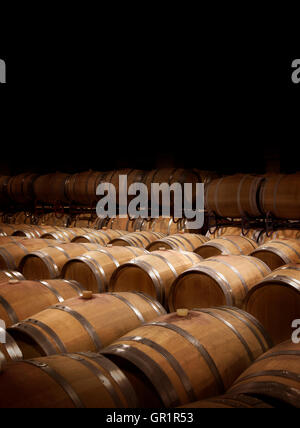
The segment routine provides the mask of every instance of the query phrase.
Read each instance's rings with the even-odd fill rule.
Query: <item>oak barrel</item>
[[[225,305],[241,307],[248,292],[252,287],[261,281],[264,277],[270,273],[270,269],[261,261],[251,257],[230,255],[232,256],[218,256],[207,259],[190,269],[184,272],[174,281],[170,290],[169,299],[169,304],[170,310],[175,310],[179,308],[208,307]]]
[[[38,174],[30,173],[24,173],[19,175],[11,177],[8,183],[7,187],[7,191],[10,199],[19,204],[26,204],[34,201],[34,184],[37,178],[38,178]]]
[[[103,350],[102,353],[116,363],[128,376],[136,390],[138,397],[144,397],[145,388],[153,398],[148,398],[148,403],[139,403],[150,407],[160,399],[162,406],[171,407],[176,407],[199,400],[223,394],[233,383],[256,359],[270,348],[271,344],[267,334],[257,320],[243,311],[233,308],[221,308],[212,309],[202,309],[190,311],[186,316],[179,316],[175,313],[163,316],[132,331]]]
[[[28,280],[41,280],[45,278],[54,279],[60,277],[62,268],[67,261],[74,257],[79,256],[89,251],[99,249],[99,244],[86,244],[82,243],[78,244],[72,243],[57,244],[52,242],[52,247],[43,248],[37,251],[33,251],[23,257],[19,265],[19,269]]]
[[[199,263],[201,260],[198,255],[190,252],[181,252],[169,250],[157,251],[144,255],[138,257],[129,262],[122,265],[116,269],[111,278],[109,285],[109,290],[114,292],[129,291],[134,291],[143,292],[158,300],[163,306],[168,307],[168,297],[170,288],[175,279],[184,271]]]
[[[276,218],[300,220],[300,173],[296,174],[287,175],[279,174],[273,174],[266,177],[260,192],[260,204],[264,213],[267,214],[271,212]]]
[[[276,407],[291,407],[300,408],[300,366],[299,362],[300,354],[300,343],[296,344],[288,341],[277,346],[259,358],[239,377],[231,388],[229,392],[235,394],[244,394],[256,397],[272,404]]]
[[[293,265],[287,265],[277,269],[270,274],[262,281],[249,291],[245,301],[245,310],[257,318],[264,326],[270,334],[275,344],[280,343],[292,337],[293,330],[292,325],[293,321],[300,318],[300,263]]]
[[[65,184],[70,174],[67,174],[58,172],[50,174],[44,175],[37,178],[34,183],[34,191],[36,200],[42,202],[47,203],[64,202],[68,202],[67,198],[65,194]]]
[[[137,398],[129,381],[116,365],[103,356],[95,353],[79,353],[73,354],[58,355],[13,363],[9,365],[1,375],[0,394],[0,408],[6,408],[132,408],[137,407]]]
[[[41,238],[45,239],[49,239],[58,240],[66,242],[70,242],[76,237],[89,232],[89,228],[62,228],[60,227],[56,229],[58,230],[48,231],[41,235]]]
[[[270,241],[259,247],[251,253],[251,257],[252,256],[261,260],[265,262],[269,266],[272,271],[283,265],[293,263],[300,263],[300,241],[295,239],[283,239],[281,240],[274,240]]]
[[[147,250],[153,252],[151,251],[156,251],[161,249],[178,250],[189,251],[193,251],[203,243],[207,242],[208,238],[198,234],[188,233],[177,233],[179,234],[172,235],[155,241],[147,246]]]
[[[18,279],[14,279],[0,284],[0,318],[5,322],[8,327],[41,311],[52,305],[63,302],[67,299],[82,295],[83,287],[75,281],[71,281],[60,279],[56,280],[32,281],[27,281]]]
[[[76,352],[97,351],[111,343],[119,337],[136,328],[144,322],[148,322],[165,313],[164,309],[150,297],[135,293],[109,293],[92,295],[88,299],[80,298],[69,299],[62,304],[57,304],[8,329],[9,334],[13,337],[24,355],[24,359],[70,352]]]
[[[82,284],[86,289],[98,293],[107,291],[110,279],[114,271],[121,265],[147,252],[144,248],[130,247],[122,247],[111,246],[100,248],[96,251],[90,251],[80,256],[70,259],[64,266],[62,270],[61,276],[66,279],[70,279],[75,280]]]
[[[208,211],[211,211],[222,217],[240,218],[246,215],[253,217],[261,216],[261,213],[258,201],[259,199],[259,192],[263,182],[264,178],[260,176],[256,176],[240,174],[232,175],[213,180],[209,183],[206,189],[205,202],[205,206]]]
[[[131,233],[121,237],[113,239],[110,242],[111,245],[118,246],[128,246],[141,247],[145,248],[151,244],[153,242],[164,237],[166,235],[165,234],[157,232],[143,231],[145,232],[137,232]]]
[[[195,409],[200,408],[207,409],[220,408],[243,409],[248,409],[273,408],[272,406],[254,397],[249,396],[241,394],[225,394],[225,395],[208,399],[206,400],[200,401],[182,406],[185,408],[193,408]]]
[[[4,207],[11,202],[9,199],[7,192],[7,188],[10,178],[11,177],[7,176],[0,175],[0,206],[3,207]]]
[[[121,237],[127,234],[128,233],[124,231],[114,230],[92,230],[91,228],[91,230],[83,234],[79,234],[79,235],[73,238],[72,242],[78,243],[82,242],[83,243],[97,243],[101,245],[106,245],[113,239]]]
[[[246,255],[250,254],[253,250],[257,248],[258,246],[255,241],[249,238],[242,236],[228,235],[230,236],[224,236],[209,241],[203,244],[199,247],[194,250],[194,252],[204,258],[222,255]]]
[[[42,249],[53,245],[53,241],[49,240],[39,239],[24,239],[21,241],[16,241],[16,242],[0,246],[0,269],[9,270],[19,270],[19,265],[23,257],[28,254],[32,251],[37,251]],[[56,242],[55,245],[59,245]]]

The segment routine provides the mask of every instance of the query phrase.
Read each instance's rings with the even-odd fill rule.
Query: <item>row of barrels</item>
[[[151,183],[167,183],[171,185],[174,183],[207,183],[216,174],[194,169],[189,170],[180,168],[169,168],[146,171],[126,168],[126,169],[102,172],[92,170],[71,175],[66,173],[59,172],[50,174],[42,175],[26,173],[11,177],[4,176],[0,176],[0,206],[4,206],[10,202],[14,202],[18,204],[27,204],[35,201],[39,201],[45,203],[54,203],[59,202],[63,203],[74,202],[82,205],[91,206],[98,200],[96,193],[97,187],[102,183],[109,183],[115,186],[117,199],[119,195],[119,178],[122,174],[127,176],[127,191],[132,183],[143,183],[147,186],[149,197],[151,197]]]
[[[274,342],[284,341],[291,333],[291,324],[298,316],[300,309],[300,252],[300,241],[272,241],[269,246],[257,248],[251,257],[244,255],[216,255],[205,259],[192,251],[174,250],[166,249],[150,252],[143,248],[126,246],[114,246],[104,247],[98,244],[71,244],[49,245],[37,251],[32,251],[25,255],[13,252],[19,245],[9,244],[4,249],[16,262],[19,256],[19,270],[27,280],[41,281],[45,278],[53,280],[61,277],[65,280],[81,284],[84,288],[93,292],[124,292],[133,291],[142,292],[156,299],[167,309],[171,311],[182,308],[207,307],[226,305],[243,308],[260,320],[272,335]],[[12,289],[9,287],[2,297],[9,307],[8,297]],[[282,302],[285,302],[285,311],[280,311]],[[2,267],[7,268],[2,257]],[[3,252],[3,246],[0,250],[0,257]],[[26,240],[33,243],[37,240]],[[9,274],[13,280],[14,274]],[[33,297],[28,292],[28,298]]]
[[[239,174],[214,179],[207,185],[205,195],[205,208],[221,217],[240,218],[245,216],[252,217],[259,217],[271,214],[276,218],[283,219],[300,220],[300,173],[287,175],[281,174],[272,174],[263,176],[259,176]]]
[[[143,231],[161,232],[170,235],[185,230],[187,221],[184,219],[174,219],[171,217],[145,218],[134,218],[117,216],[113,218],[100,219],[94,214],[85,213],[72,216],[66,213],[54,213],[56,212],[43,213],[39,215],[25,212],[18,212],[9,216],[4,212],[0,218],[0,223],[5,223],[11,225],[25,225],[50,226],[74,228],[91,228],[96,230],[106,228],[116,230],[122,230],[130,232]]]
[[[2,367],[0,390],[0,408],[39,407],[66,407],[70,408],[107,407],[143,407],[172,408],[181,406],[188,407],[300,407],[299,363],[300,345],[289,341],[280,344],[274,348],[272,341],[262,325],[250,314],[233,307],[221,307],[166,314],[157,302],[141,294],[129,293],[108,293],[84,299],[80,297],[65,301],[63,305],[55,305],[9,328],[7,332],[7,346],[1,345],[2,358],[10,359],[11,363]]]

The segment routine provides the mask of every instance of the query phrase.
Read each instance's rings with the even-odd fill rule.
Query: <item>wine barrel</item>
[[[266,177],[260,192],[260,204],[264,214],[272,213],[275,217],[285,219],[291,219],[300,220],[300,173],[296,174],[286,175],[273,174]]]
[[[223,177],[212,181],[207,186],[205,198],[205,206],[207,210],[215,213],[221,217],[240,218],[246,215],[252,217],[257,217],[262,216],[258,202],[258,195],[264,179],[264,177],[248,175],[238,174],[236,175]]]
[[[43,248],[37,251],[33,251],[23,257],[20,262],[19,269],[28,280],[41,280],[45,278],[52,279],[60,278],[62,268],[67,261],[74,257],[79,256],[89,251],[99,249],[99,244],[84,244],[66,243],[58,245],[56,244]]]
[[[272,271],[283,265],[293,263],[300,263],[300,241],[293,239],[283,239],[281,240],[276,240],[270,241],[259,247],[250,254],[252,256],[261,260],[267,264]]]
[[[25,239],[23,237],[9,236],[0,236],[0,246],[12,243],[20,242],[21,241]]]
[[[272,408],[274,407],[256,398],[249,396],[241,394],[227,394],[225,395],[185,405],[184,408],[195,408],[193,409],[202,408],[204,409],[221,408],[242,409]]]
[[[3,283],[5,283],[11,280],[16,280],[20,281],[25,280],[25,279],[21,273],[17,271],[7,271],[3,270],[1,271],[0,272],[0,284]]]
[[[92,230],[89,232],[79,235],[74,238],[73,238],[72,242],[79,243],[96,243],[105,246],[113,239],[121,237],[127,233],[124,231],[112,230],[108,230],[104,229],[106,230],[102,230],[96,231],[97,230]]]
[[[250,290],[246,298],[244,307],[246,311],[250,313],[258,319],[264,326],[270,334],[275,344],[280,343],[290,338],[293,332],[292,324],[294,320],[300,318],[300,263],[293,265],[287,265],[277,269],[269,275],[262,281]]]
[[[134,232],[118,238],[112,239],[109,243],[114,246],[129,246],[140,247],[145,248],[153,242],[164,237],[165,235],[161,233],[157,232],[150,232],[144,231],[146,232]]]
[[[62,303],[67,299],[82,295],[83,287],[75,281],[69,281],[60,279],[56,280],[38,281],[38,282],[15,279],[0,284],[0,318],[5,322],[8,327],[45,309],[50,306],[58,303]]]
[[[53,241],[49,240],[37,239],[23,239],[22,241],[18,241],[14,243],[7,244],[0,247],[0,269],[9,270],[19,270],[19,265],[23,257],[28,254],[32,251],[37,251],[42,249],[53,245]],[[55,245],[59,245],[56,242]]]
[[[294,344],[290,340],[275,347],[256,360],[236,381],[230,389],[230,393],[237,394],[245,394],[248,396],[254,396],[272,404],[276,407],[291,407],[300,408],[300,367],[299,363],[300,351],[300,344]]]
[[[51,174],[43,175],[37,178],[34,183],[34,191],[36,200],[45,203],[68,202],[67,198],[65,194],[65,184],[70,174],[67,174],[58,172]]]
[[[261,261],[252,257],[231,255],[233,256],[217,256],[213,258],[207,259],[190,269],[182,273],[173,283],[169,295],[169,304],[170,310],[175,310],[182,307],[190,309],[194,307],[208,307],[225,305],[241,307],[248,292],[252,287],[261,281],[264,277],[270,273],[270,269]]]
[[[202,309],[190,311],[186,316],[179,316],[175,313],[163,316],[132,331],[127,335],[119,339],[102,351],[103,354],[116,363],[129,378],[136,390],[139,398],[152,394],[153,398],[148,400],[148,407],[160,400],[161,406],[172,407],[183,405],[199,400],[223,394],[242,373],[261,355],[268,350],[271,344],[267,334],[259,323],[253,317],[242,311],[235,308],[220,308],[213,309]]]
[[[183,219],[176,219],[175,222],[173,218],[169,218],[159,217],[160,218],[152,219],[149,223],[149,221],[144,220],[143,224],[142,222],[141,230],[150,230],[154,232],[159,232],[163,233],[167,235],[173,235],[185,229],[185,220]]]
[[[103,221],[100,227],[101,230],[104,227],[108,229],[117,230],[121,231],[121,230],[129,232],[134,232],[138,230],[139,219],[134,218],[132,219],[127,216],[126,218],[122,218],[118,216],[114,217],[116,218],[111,218],[103,219]]]
[[[163,249],[189,251],[193,251],[208,240],[207,238],[203,236],[198,234],[188,233],[181,233],[173,235],[155,241],[147,246],[146,249],[151,252]]]
[[[10,179],[7,186],[7,191],[10,199],[19,204],[26,204],[34,201],[34,184],[38,177],[38,174],[30,173],[24,173],[19,175],[12,177]]]
[[[126,168],[128,169],[122,169],[111,171],[109,175],[106,177],[105,181],[115,186],[117,200],[119,200],[120,194],[120,192],[119,179],[121,175],[126,175],[127,177],[127,188],[123,190],[128,193],[129,187],[135,183],[141,183],[145,180],[146,173],[145,171],[132,169]],[[128,195],[127,197],[128,201],[132,200],[135,196]]]
[[[184,271],[199,263],[201,260],[198,255],[190,252],[181,252],[169,250],[157,251],[137,257],[130,262],[123,264],[116,269],[111,278],[108,289],[113,292],[134,291],[143,292],[159,301],[163,305],[168,309],[168,297],[170,288],[175,279]]]
[[[75,238],[82,235],[82,234],[89,233],[90,229],[86,228],[58,228],[58,230],[51,231],[43,233],[41,236],[42,239],[50,239],[63,241],[69,243]]]
[[[37,238],[48,239],[46,238],[42,238],[43,235],[49,232],[56,231],[56,228],[53,226],[41,226],[25,224],[21,224],[17,226],[16,226],[14,231],[11,236],[21,237],[29,239],[39,239]]]
[[[129,381],[116,365],[101,355],[93,353],[73,354],[58,355],[25,361],[16,362],[6,367],[5,371],[1,374],[0,397],[0,408],[106,408],[132,408],[137,407],[137,398]]]
[[[195,253],[199,255],[205,259],[210,257],[222,255],[247,255],[254,251],[258,246],[255,241],[243,236],[238,236],[230,235],[214,239],[207,242],[194,250]]]
[[[106,175],[106,173],[93,171],[92,170],[80,173],[72,175],[66,180],[65,187],[66,195],[69,201],[75,202],[81,204],[90,206],[98,200],[96,193],[97,186]]]
[[[16,229],[16,227],[15,225],[0,223],[0,236],[11,236]]]
[[[8,196],[7,191],[8,183],[11,177],[7,176],[0,175],[0,206],[3,207],[4,207],[11,202]]]
[[[265,232],[264,237],[264,239],[262,243],[268,242],[272,240],[279,239],[279,240],[284,239],[300,239],[300,230],[292,229],[279,229],[281,230],[276,230],[267,235]]]
[[[19,323],[8,329],[9,334],[14,338],[22,352],[25,359],[63,353],[97,351],[111,343],[119,337],[139,326],[141,323],[150,321],[164,313],[164,309],[156,302],[149,297],[141,294],[129,293],[109,293],[103,294],[91,295],[89,299],[81,298],[70,299],[61,304],[54,305],[26,320]]]
[[[181,184],[182,186],[186,183],[190,183],[193,184],[193,192],[192,196],[194,201],[196,197],[196,191],[195,184],[202,183],[202,179],[196,170],[179,168],[162,168],[160,169],[152,170],[145,176],[144,181],[148,189],[149,201],[151,198],[151,187],[152,183],[160,183],[158,184],[166,183],[170,185],[177,183]]]
[[[75,280],[82,284],[86,289],[98,293],[105,292],[107,290],[111,276],[116,269],[121,265],[143,254],[147,253],[146,249],[134,247],[112,247],[100,248],[96,251],[90,251],[80,256],[70,259],[64,266],[62,270],[61,276],[66,279]]]

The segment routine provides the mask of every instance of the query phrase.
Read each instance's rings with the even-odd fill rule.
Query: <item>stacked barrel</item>
[[[0,224],[0,318],[7,328],[0,327],[0,364],[0,407],[50,408],[138,407],[155,408],[253,408],[300,407],[300,241],[296,231],[278,231],[277,235],[266,236],[263,229],[244,230],[233,225],[218,230],[205,236],[185,230],[184,224],[174,218],[137,219],[118,217],[111,219],[98,219],[93,224],[69,227],[47,223],[39,224]],[[260,215],[263,204],[268,205],[270,177],[235,176],[206,182],[206,197],[212,211],[221,217],[240,218],[246,215],[254,218]],[[33,177],[33,187],[24,186],[48,204],[66,201],[89,205],[98,184],[105,180],[117,185],[119,172],[102,173],[90,172],[67,177],[61,174],[49,193],[45,187],[52,177]],[[149,174],[134,170],[123,170],[130,182],[177,182],[185,176],[192,182],[198,173],[179,170],[153,171]],[[281,216],[280,206],[282,197],[278,196],[275,206]],[[286,182],[283,178],[275,183],[277,191]],[[20,184],[17,179],[12,188],[18,189]],[[23,187],[30,177],[24,176]],[[292,206],[288,214],[295,216]]]

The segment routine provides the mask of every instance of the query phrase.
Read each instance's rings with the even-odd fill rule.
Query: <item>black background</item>
[[[203,19],[192,23],[169,20],[152,21],[122,20],[111,16],[107,23],[103,17],[90,28],[75,24],[61,32],[51,24],[48,31],[42,31],[43,23],[38,29],[25,31],[17,40],[8,33],[1,39],[0,57],[7,61],[7,85],[1,85],[1,152],[0,169],[2,173],[14,174],[25,170],[74,172],[88,169],[103,170],[122,167],[129,167],[150,169],[161,166],[193,167],[218,171],[223,173],[279,171],[292,172],[299,170],[298,157],[295,153],[299,137],[299,101],[300,85],[291,83],[292,61],[300,56],[299,49],[294,49],[295,39],[286,33],[266,30],[258,34],[254,24],[244,32],[241,27],[233,31],[228,23],[227,29],[202,28]]]

